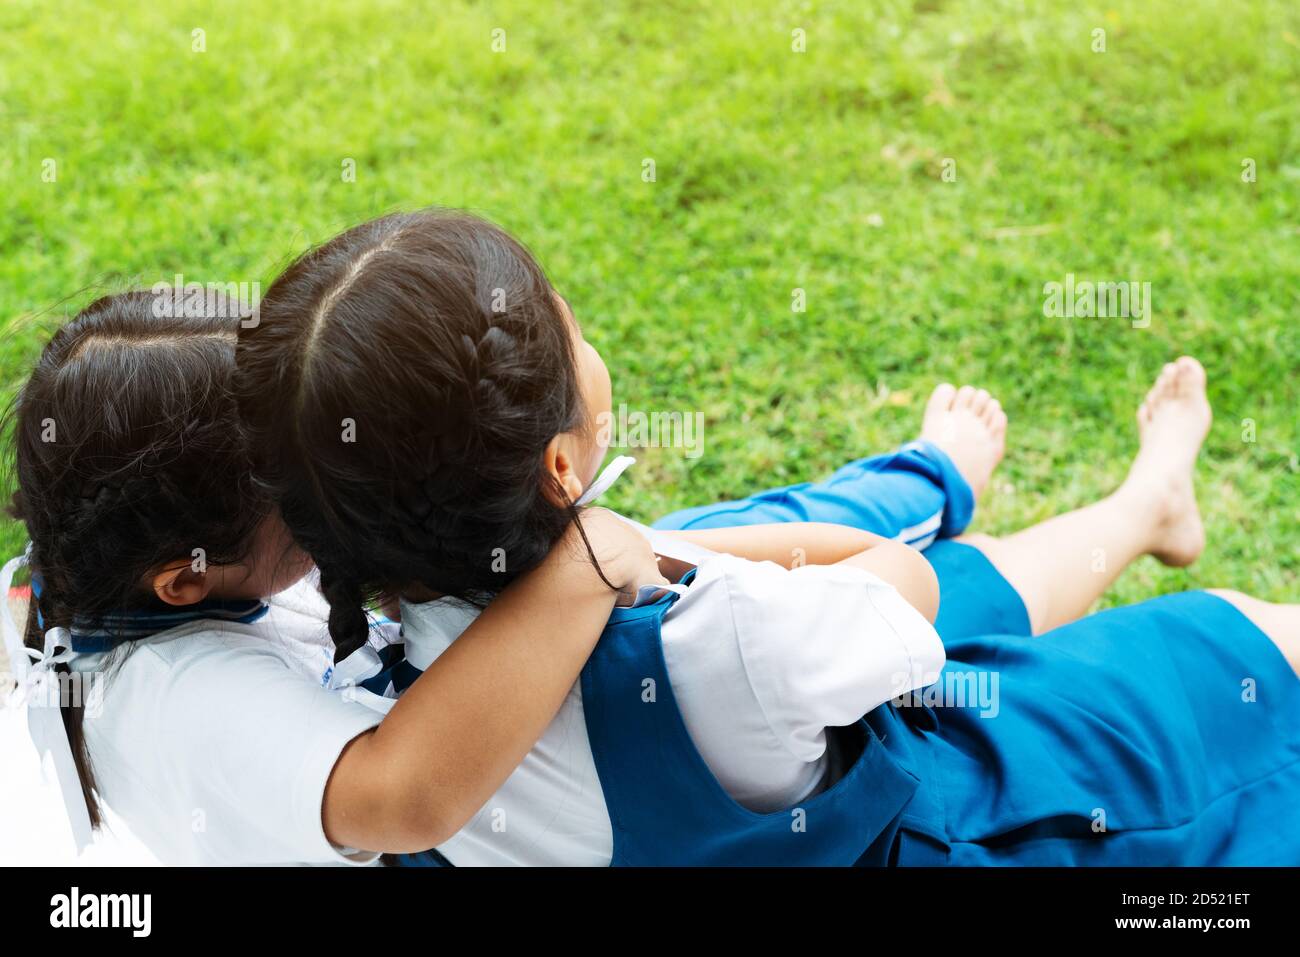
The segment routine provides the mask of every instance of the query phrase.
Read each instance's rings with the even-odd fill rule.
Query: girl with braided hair
[[[1296,863],[1300,858],[1300,704],[1300,606],[1271,606],[1231,593],[1191,592],[1080,618],[1126,564],[1147,553],[1176,566],[1194,561],[1204,543],[1190,475],[1210,421],[1203,368],[1187,357],[1167,366],[1137,414],[1143,446],[1124,484],[1108,498],[1000,540],[972,535],[917,551],[862,529],[861,499],[890,468],[854,462],[826,483],[783,489],[665,519],[678,533],[643,530],[672,562],[674,585],[646,588],[632,607],[617,608],[557,716],[512,775],[455,836],[405,863],[685,864]],[[412,675],[456,653],[480,607],[584,524],[604,449],[598,423],[612,405],[608,371],[531,255],[500,228],[465,214],[433,210],[387,216],[351,229],[293,262],[263,299],[260,325],[240,332],[237,394],[254,449],[254,468],[296,540],[318,563],[336,645],[364,643],[367,601],[398,607]],[[939,387],[926,417],[979,419],[1000,456],[1005,419],[985,393]],[[961,470],[932,442],[889,456],[944,475]],[[364,819],[345,819],[334,836],[350,846],[385,846],[384,834]],[[970,517],[954,490],[935,524],[950,536]],[[1269,693],[1268,705],[1242,696],[1243,678]]]
[[[58,700],[28,697],[29,725],[59,725],[57,750],[46,733],[38,742],[74,771],[61,785],[80,842],[100,823],[100,797],[164,863],[365,863],[382,851],[422,849],[451,835],[502,782],[551,719],[616,602],[609,586],[656,578],[655,559],[635,532],[607,513],[589,516],[584,540],[575,534],[506,591],[453,655],[426,671],[396,706],[358,682],[374,672],[387,637],[381,624],[362,637],[364,649],[337,662],[308,557],[292,543],[266,491],[252,480],[248,442],[231,391],[238,317],[221,302],[177,317],[158,307],[157,294],[140,291],[100,298],[54,333],[10,413],[17,486],[13,511],[27,526],[33,597],[24,644],[4,609],[6,648],[20,676],[57,680]],[[367,819],[385,838],[362,849],[334,837],[353,819]],[[587,549],[595,549],[606,581],[594,572]]]

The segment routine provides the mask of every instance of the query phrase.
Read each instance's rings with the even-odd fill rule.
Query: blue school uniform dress
[[[936,625],[949,659],[936,684],[876,709],[835,738],[841,773],[828,788],[793,808],[770,814],[753,813],[730,800],[696,751],[671,693],[659,631],[675,593],[643,607],[616,610],[581,676],[586,727],[614,834],[614,865],[1216,865],[1300,864],[1300,683],[1274,644],[1231,605],[1202,591],[1173,595],[1091,616],[1035,638],[1018,595],[977,549],[941,539],[924,550],[940,579],[941,609]],[[941,451],[920,446],[844,467],[827,483],[795,486],[667,517],[658,527],[719,527],[777,521],[835,521],[906,539],[929,520],[932,536],[964,528],[963,496],[944,497],[961,479]],[[916,506],[938,494],[938,515],[917,523]],[[401,859],[414,866],[445,863],[434,851]],[[659,691],[653,704],[642,696],[648,678]]]

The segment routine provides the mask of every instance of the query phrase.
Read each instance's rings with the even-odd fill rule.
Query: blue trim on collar
[[[71,648],[75,653],[92,654],[105,652],[124,642],[140,639],[195,621],[208,621],[247,624],[255,622],[267,614],[270,606],[257,599],[241,600],[210,599],[187,606],[180,607],[161,604],[147,609],[114,612],[95,620],[74,619],[70,632]]]
[[[70,632],[71,651],[82,654],[103,653],[126,641],[149,637],[160,632],[195,621],[208,620],[245,624],[256,622],[269,611],[269,605],[258,599],[208,599],[188,606],[171,606],[160,602],[146,609],[113,612],[96,620],[74,619]],[[31,580],[32,595],[38,600],[36,606],[38,625],[44,629],[44,621],[39,609],[39,599],[43,585],[39,575],[33,574]]]

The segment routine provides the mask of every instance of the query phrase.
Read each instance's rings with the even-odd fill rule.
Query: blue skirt
[[[941,610],[936,624],[949,658],[939,683],[889,708],[906,736],[921,785],[897,846],[895,863],[970,865],[1300,865],[1300,682],[1276,645],[1232,605],[1203,591],[1175,594],[1096,614],[1033,638],[1020,597],[978,550],[943,540],[925,551],[940,578]]]

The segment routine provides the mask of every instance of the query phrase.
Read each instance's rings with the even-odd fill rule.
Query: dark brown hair
[[[541,268],[522,244],[484,220],[459,212],[431,210],[385,216],[349,230],[295,260],[266,292],[257,327],[241,329],[237,357],[238,404],[253,437],[256,467],[299,545],[316,561],[331,609],[330,630],[339,660],[366,639],[366,601],[417,586],[479,602],[543,558],[576,514],[543,467],[543,451],[554,436],[584,425],[569,325]]]
[[[16,483],[12,512],[25,523],[31,541],[30,568],[40,587],[28,614],[26,644],[41,649],[44,628],[96,622],[114,612],[146,607],[155,599],[140,585],[150,570],[203,548],[208,563],[238,562],[246,557],[252,536],[272,507],[252,482],[247,445],[230,390],[239,317],[225,318],[225,300],[214,303],[216,315],[158,316],[158,293],[138,291],[99,298],[53,335],[9,412]],[[86,747],[81,702],[61,701],[61,709],[93,824],[100,822],[91,763]]]

